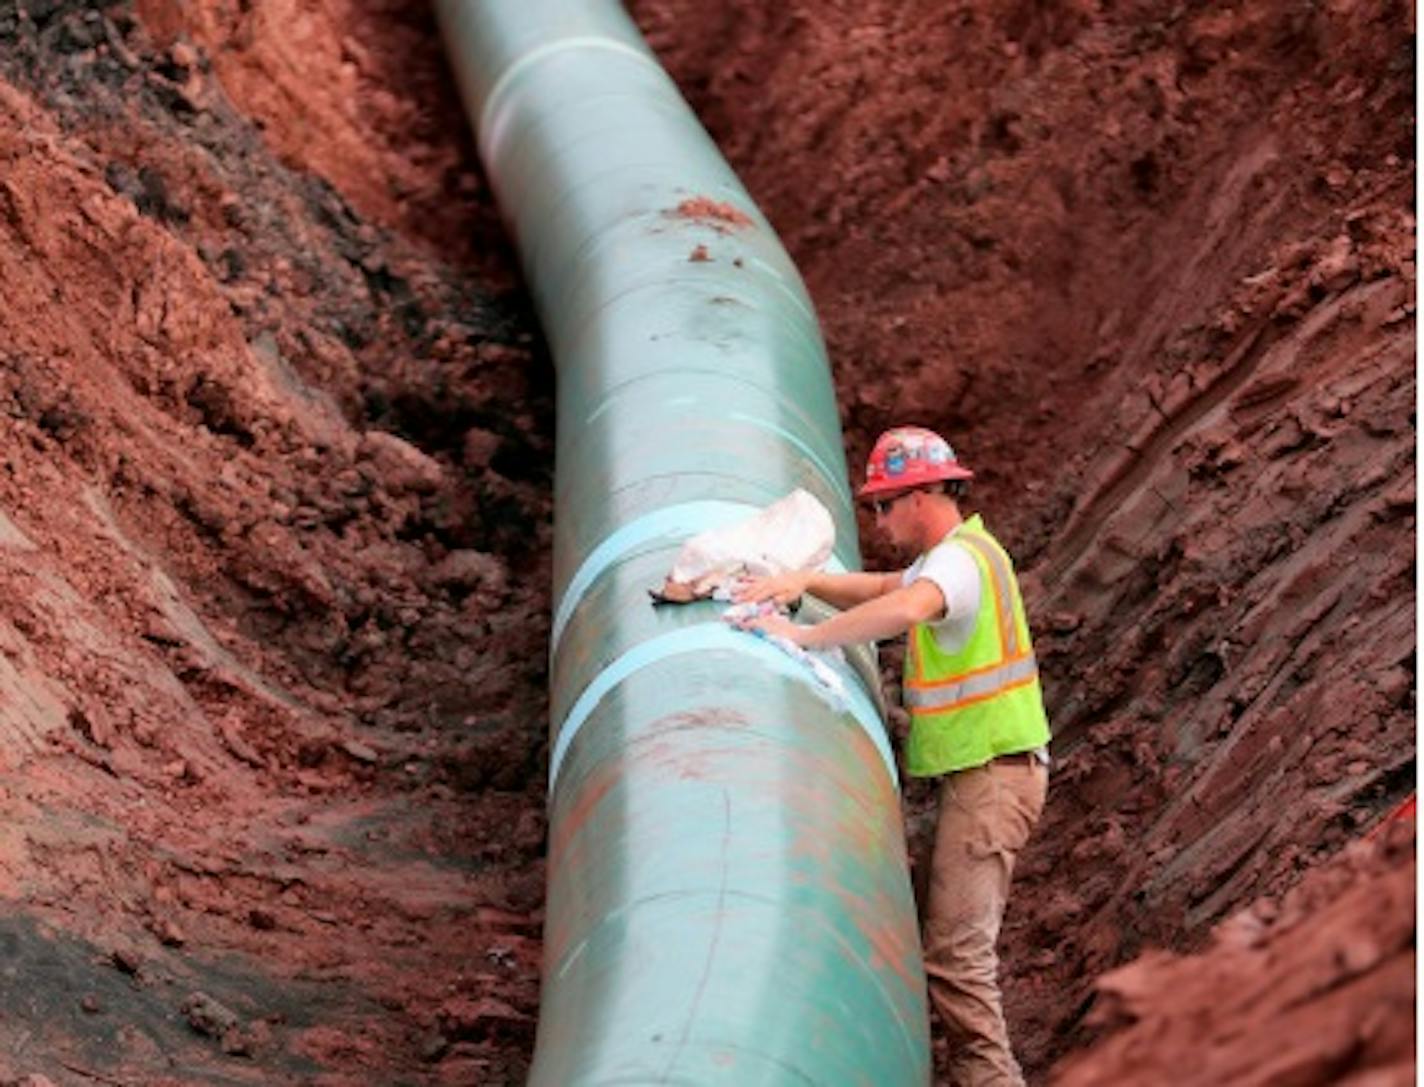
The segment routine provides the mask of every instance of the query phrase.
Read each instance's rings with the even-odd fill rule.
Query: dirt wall
[[[1373,824],[1414,786],[1415,291],[1413,13],[1406,4],[924,3],[717,5],[651,0],[634,5],[648,34],[800,262],[825,323],[853,457],[886,425],[914,421],[943,431],[978,474],[973,502],[1003,534],[1023,571],[1056,739],[1051,802],[1022,866],[1004,947],[1009,1013],[1031,1072],[1083,1041],[1094,976],[1153,947],[1197,948],[1219,920],[1261,895],[1279,893]],[[924,841],[927,795],[912,791],[911,819]]]
[[[393,175],[377,157],[328,180],[241,99],[232,50],[144,5],[0,4],[0,435],[0,786],[8,968],[0,980],[0,1074],[43,1074],[56,1083],[521,1082],[537,1013],[551,415],[546,365],[500,249],[434,251],[425,203],[472,173],[458,115],[446,118],[439,162],[420,158],[418,138],[380,152],[411,161]],[[427,17],[410,5],[384,13],[406,43],[401,118],[439,107],[421,97],[445,76]],[[318,111],[291,123],[331,131],[309,150],[338,157],[368,135]],[[447,214],[463,217],[465,246],[499,229],[492,211],[469,185]],[[304,72],[319,87],[331,57],[319,54]],[[382,187],[341,189],[352,176],[387,178]],[[401,177],[419,191],[396,203]]]

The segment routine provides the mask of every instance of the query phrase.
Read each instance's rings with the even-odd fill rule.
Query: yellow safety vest
[[[963,649],[947,654],[938,646],[931,623],[916,624],[909,632],[904,677],[904,701],[912,719],[907,751],[907,770],[913,776],[929,776],[981,766],[997,756],[1033,750],[1048,744],[1050,734],[1026,615],[1011,559],[975,514],[948,538],[949,545],[965,547],[979,568],[982,589],[973,631]]]

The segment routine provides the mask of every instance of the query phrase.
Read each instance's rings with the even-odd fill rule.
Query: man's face
[[[894,548],[902,552],[918,550],[917,522],[913,515],[915,504],[915,491],[909,490],[890,494],[874,499],[872,503],[877,528]]]

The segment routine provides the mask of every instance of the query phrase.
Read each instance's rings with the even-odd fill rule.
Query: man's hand
[[[813,575],[812,571],[794,571],[778,575],[743,579],[733,589],[733,600],[739,603],[758,603],[770,601],[780,606],[789,607],[806,592]]]
[[[783,637],[804,649],[815,650],[881,640],[903,634],[917,623],[929,621],[943,613],[946,607],[943,593],[933,581],[921,578],[909,585],[878,596],[813,625],[798,625],[774,614],[759,614],[732,620],[740,628]],[[759,611],[770,612],[771,605],[764,603],[757,606]],[[854,577],[878,579],[883,575],[849,575]]]
[[[762,615],[752,616],[736,621],[734,625],[743,630],[752,631],[759,631],[765,635],[781,637],[797,645],[801,645],[802,633],[808,629],[776,613],[770,613]]]

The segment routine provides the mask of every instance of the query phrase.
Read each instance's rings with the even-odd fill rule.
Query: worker
[[[1001,1003],[996,946],[1015,862],[1039,817],[1046,797],[1049,730],[1022,598],[1010,558],[976,515],[964,519],[959,504],[973,475],[942,437],[921,427],[897,427],[880,436],[870,456],[859,497],[873,504],[876,524],[896,549],[919,557],[904,571],[885,573],[796,572],[745,581],[734,594],[739,601],[789,605],[807,591],[844,611],[818,623],[802,626],[773,611],[740,623],[813,650],[909,635],[902,694],[911,719],[904,764],[909,775],[939,777],[938,813],[923,934],[931,1002],[946,1029],[954,1085],[1022,1085],[1023,1076],[1011,1049]]]

